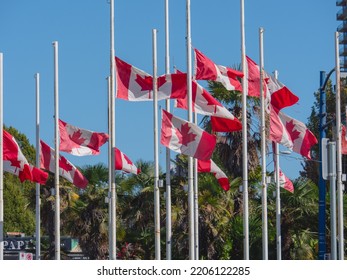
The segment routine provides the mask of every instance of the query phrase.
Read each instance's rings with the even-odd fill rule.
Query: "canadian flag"
[[[286,107],[292,106],[293,105],[298,102],[299,98],[294,94],[284,85],[274,77],[271,75],[265,72],[266,81],[267,83],[267,87],[271,95],[271,105],[278,111]]]
[[[270,118],[270,140],[281,144],[291,149],[295,152],[311,160],[310,150],[312,146],[318,143],[317,139],[311,131],[307,128],[305,124],[281,112],[276,113],[272,108]]]
[[[248,96],[256,97],[260,97],[260,68],[252,59],[247,56],[246,57],[247,64],[247,68],[248,92]],[[270,100],[270,94],[266,84],[267,82],[267,78],[264,74],[263,89],[264,95],[266,99]]]
[[[280,187],[281,187],[292,193],[294,192],[294,187],[292,182],[286,177],[282,171],[283,170],[279,170],[279,179]]]
[[[32,180],[30,181],[37,183],[42,184],[40,185],[45,185],[47,181],[49,174],[46,172],[34,166],[30,165],[32,176]]]
[[[149,101],[153,100],[153,77],[149,74],[131,65],[116,57],[116,65],[117,69],[116,73],[117,79],[117,98],[132,101]],[[158,100],[173,98],[183,98],[186,94],[186,74],[165,74],[157,78],[158,94]]]
[[[211,122],[213,131],[220,132],[228,132],[237,131],[242,129],[242,125],[240,121],[236,118],[219,102],[206,90],[200,85],[196,81],[192,81],[192,91],[193,107],[193,111],[201,114],[211,116]],[[176,107],[188,110],[187,96],[183,99],[176,99]]]
[[[162,109],[161,144],[178,153],[184,154],[198,159],[204,160],[208,160],[210,159],[216,144],[216,137],[206,132],[196,125],[194,124],[174,116],[168,112]]]
[[[17,176],[18,176],[21,182],[25,180],[32,180],[32,175],[30,166],[27,160],[23,154],[18,144],[15,139],[11,134],[4,130],[3,131],[3,167],[4,171],[8,172]]]
[[[196,49],[194,49],[195,55],[195,73],[194,75],[196,80],[211,80],[216,81],[222,83],[227,90],[235,90],[242,91],[242,85],[238,79],[243,77],[243,73],[227,67],[221,65],[217,65],[210,59],[203,54],[203,53]]]
[[[224,172],[210,159],[211,160],[206,161],[198,160],[198,172],[208,172],[213,173],[221,187],[224,189],[222,190],[228,191],[230,188],[230,186],[228,178]]]
[[[115,156],[116,166],[116,170],[120,170],[124,171],[128,173],[138,174],[141,172],[140,169],[138,169],[128,157],[117,148],[115,148]]]
[[[99,133],[84,129],[79,128],[75,126],[69,124],[59,119],[60,144],[59,150],[78,156],[94,155],[98,155],[100,153],[99,148],[108,141],[109,136],[105,133]]]
[[[59,175],[61,176],[78,187],[84,189],[88,185],[88,181],[78,169],[64,157],[60,155],[59,158]],[[42,169],[48,170],[54,173],[55,171],[55,151],[44,142],[40,139],[40,146],[41,150],[40,157],[40,164]]]

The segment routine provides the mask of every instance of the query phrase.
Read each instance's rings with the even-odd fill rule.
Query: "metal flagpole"
[[[336,142],[332,141],[328,142],[328,157],[329,159],[328,164],[328,168],[330,188],[330,209],[331,215],[330,213],[331,218],[330,220],[331,242],[331,260],[336,260],[337,258],[337,250],[336,227]]]
[[[280,177],[279,156],[279,144],[274,142],[273,143],[273,154],[275,166],[275,171],[276,193],[276,240],[277,256],[277,260],[281,260],[282,251],[281,236],[281,209],[280,188],[280,182],[279,177]],[[278,71],[274,71],[274,76],[277,81],[278,78]]]
[[[171,177],[170,170],[171,172],[170,161],[170,149],[166,147],[166,259],[171,261],[172,255],[171,251],[172,247],[172,229],[171,208]],[[165,0],[165,62],[166,74],[170,74],[170,66],[169,43],[169,0]],[[166,111],[170,112],[170,99],[166,99]]]
[[[248,91],[247,70],[246,59],[245,36],[245,31],[244,8],[244,0],[241,0],[241,37],[241,58],[243,75],[242,82],[243,93],[242,96],[242,140],[243,144],[242,148],[243,158],[243,184],[242,188],[243,192],[243,223],[244,245],[244,260],[249,260],[249,226],[248,191],[248,163],[247,126],[247,99]]]
[[[260,57],[260,81],[261,115],[261,141],[262,175],[262,244],[263,260],[268,260],[268,230],[267,209],[267,187],[266,164],[266,134],[265,111],[265,101],[263,84],[264,76],[264,63],[263,40],[264,28],[259,28],[259,35]]]
[[[195,237],[194,230],[194,206],[193,171],[193,158],[188,156],[188,215],[189,237],[189,260],[195,260],[194,251],[194,235]],[[191,29],[190,6],[190,0],[186,0],[186,21],[187,34],[186,38],[187,56],[187,86],[188,108],[188,122],[193,122],[192,105],[192,80],[191,57]]]
[[[273,153],[275,165],[275,170],[276,190],[276,240],[277,256],[277,260],[281,260],[281,246],[282,248],[281,241],[281,207],[280,190],[280,186],[279,175],[280,177],[279,170],[279,147],[278,143],[273,142]]]
[[[0,53],[0,260],[3,260],[4,256],[4,218],[3,211],[4,213],[3,200],[3,53]]]
[[[113,248],[111,240],[112,234],[112,207],[111,194],[112,170],[111,165],[112,167],[111,160],[112,148],[112,144],[110,140],[108,142],[108,155],[109,153],[108,160],[108,180],[109,184],[108,189],[108,194],[107,198],[108,204],[108,224],[109,246],[109,258],[114,255],[113,254]],[[109,75],[107,78],[107,86],[108,92],[107,90],[108,98],[108,132],[110,136],[112,132],[111,129],[112,117],[111,113],[110,104],[112,99],[111,86],[111,80]]]
[[[195,157],[193,161],[194,169],[194,246],[195,250],[194,251],[195,259],[198,260],[199,258],[199,214],[198,195],[198,163],[196,158]],[[194,122],[197,126],[197,114],[195,111],[194,116]]]
[[[111,164],[109,167],[111,170],[111,182],[109,183],[111,188],[110,199],[111,197],[111,235],[109,238],[109,242],[111,243],[112,249],[110,253],[112,252],[109,257],[112,261],[116,259],[116,195],[115,172],[115,124],[115,70],[115,59],[114,36],[114,0],[110,0],[110,102],[109,107],[111,112],[110,125],[110,134],[111,150],[109,156],[111,159]]]
[[[58,42],[54,40],[53,44],[54,48],[54,104],[55,112],[54,116],[55,144],[55,259],[60,261],[60,203],[59,182],[59,127],[58,123],[59,119],[59,92],[58,83],[59,85],[58,76]]]
[[[343,227],[344,223],[343,218],[343,195],[342,172],[342,162],[341,139],[341,103],[340,80],[340,71],[339,48],[339,32],[335,32],[335,40],[336,66],[335,64],[336,70],[336,136],[337,168],[337,197],[338,207],[337,211],[338,215],[338,238],[339,240],[338,245],[339,259],[344,261],[344,236]]]
[[[36,167],[40,169],[40,77],[39,73],[35,73],[36,89]],[[40,240],[41,242],[40,225],[40,208],[41,204],[40,193],[40,184],[36,182],[36,207],[35,205],[36,211],[36,246],[35,244],[36,250],[36,260],[40,260],[41,250],[41,245]]]
[[[154,160],[155,164],[154,177],[154,220],[155,242],[155,260],[161,260],[160,247],[160,203],[159,180],[159,158],[158,154],[159,150],[158,141],[158,107],[157,84],[157,30],[153,28],[152,32],[153,46],[153,100],[154,122]]]

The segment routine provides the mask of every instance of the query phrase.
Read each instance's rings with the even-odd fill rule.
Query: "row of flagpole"
[[[244,75],[242,82],[243,89],[242,104],[243,174],[243,182],[242,186],[244,214],[244,259],[249,260],[248,189],[247,124],[247,70],[245,52],[244,7],[244,0],[241,0],[241,54],[242,68]],[[59,134],[58,130],[59,108],[58,42],[54,41],[53,45],[54,49],[54,81],[55,151],[55,229],[55,259],[60,260],[60,207],[59,184]],[[160,236],[159,181],[158,138],[158,109],[156,89],[157,75],[156,29],[153,29],[153,82],[154,102],[154,142],[155,174],[154,182],[155,222],[155,258],[160,260]],[[197,170],[192,157],[188,157],[188,208],[189,230],[189,259],[198,259],[198,237]],[[263,259],[268,259],[267,242],[267,188],[266,175],[265,108],[265,103],[263,91],[263,28],[259,30],[260,38],[260,72],[261,76],[260,91],[262,110],[261,121],[262,147],[262,188],[263,230]],[[114,40],[114,0],[110,0],[110,23],[111,27],[110,32],[111,49],[110,56],[110,76],[108,80],[109,110],[109,151],[115,150],[115,66],[114,59],[115,55]],[[338,52],[337,51],[336,68],[336,103],[337,169],[338,211],[339,228],[338,232],[340,240],[343,240],[342,182],[341,140],[340,131],[341,126],[340,105],[340,87],[339,82],[340,76]],[[109,159],[110,170],[109,179],[109,192],[110,244],[110,259],[116,259],[116,202],[115,167],[115,153],[109,152]],[[191,29],[190,16],[190,0],[186,0],[187,30],[186,42],[187,48],[187,80],[188,102],[188,121],[193,123],[192,100]],[[167,147],[166,156],[167,175],[166,196],[167,222],[166,227],[167,240],[166,247],[166,258],[171,259],[172,234],[171,229],[171,198],[170,175],[170,152]],[[274,149],[276,180],[276,230],[277,258],[281,259],[280,216],[278,143]],[[3,236],[3,155],[1,151],[0,159],[0,259],[3,259],[3,251],[4,247]],[[36,257],[40,259],[40,186],[36,183]],[[3,139],[3,56],[0,52],[0,139]],[[36,144],[38,150],[39,144],[39,73],[35,74],[36,82]],[[166,73],[169,73],[168,0],[165,0],[166,30]],[[339,242],[340,259],[343,259],[343,242]],[[39,158],[37,153],[35,165],[39,166]],[[167,109],[170,110],[170,101],[166,100]],[[3,144],[0,140],[0,152],[3,148]],[[338,31],[336,37],[338,41]]]

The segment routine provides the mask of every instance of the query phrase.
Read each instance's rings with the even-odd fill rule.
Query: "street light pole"
[[[326,231],[325,227],[326,223],[326,183],[322,176],[322,139],[326,137],[326,130],[325,126],[326,122],[326,98],[325,87],[322,86],[327,83],[325,83],[326,75],[325,71],[320,71],[320,89],[319,118],[320,122],[319,123],[319,171],[320,169],[319,176],[319,209],[318,232],[318,256],[319,260],[323,260],[326,252]]]

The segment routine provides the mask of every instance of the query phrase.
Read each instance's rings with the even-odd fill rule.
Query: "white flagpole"
[[[189,243],[189,259],[194,261],[195,257],[194,250],[195,245],[194,242],[194,206],[193,171],[193,158],[188,156],[188,211]],[[187,23],[186,21],[187,34],[186,38],[187,56],[187,85],[188,107],[188,122],[192,123],[193,119],[192,108],[192,80],[191,57],[191,29],[190,6],[190,0],[186,0],[186,17]]]
[[[114,35],[114,0],[110,0],[110,84],[111,88],[110,93],[110,102],[109,106],[111,113],[110,136],[109,134],[111,145],[111,151],[109,155],[111,159],[111,164],[109,167],[111,170],[111,182],[109,182],[111,189],[110,197],[111,199],[111,235],[109,238],[109,242],[111,243],[112,249],[109,256],[111,260],[116,260],[116,195],[115,172],[115,110],[115,58]]]
[[[36,167],[40,169],[40,77],[39,73],[35,73],[36,89]],[[36,182],[36,207],[35,205],[36,211],[36,260],[40,260],[41,256],[41,239],[40,228],[41,224],[40,213],[41,200],[40,197],[40,184]]]
[[[275,168],[276,191],[276,240],[277,256],[277,260],[281,260],[282,258],[282,250],[281,223],[281,211],[280,184],[280,180],[279,153],[279,144],[274,142],[273,143],[273,153]],[[274,71],[274,76],[277,81],[278,78],[278,71]]]
[[[244,215],[243,219],[244,249],[244,260],[249,260],[249,226],[248,191],[248,167],[247,128],[247,101],[248,89],[247,72],[246,59],[245,36],[245,31],[244,8],[244,0],[241,0],[241,53],[242,69],[244,76],[242,80],[242,86],[243,90],[242,99],[242,140],[243,144],[242,148],[243,158],[243,184],[242,188],[243,192],[243,209]]]
[[[4,213],[3,200],[3,53],[0,53],[0,260],[4,260],[4,216],[3,211]]]
[[[157,84],[157,30],[153,28],[152,32],[153,40],[153,99],[154,121],[154,160],[155,164],[154,177],[154,219],[155,241],[155,260],[161,260],[160,247],[160,203],[159,180],[159,158],[158,153],[159,149],[158,140],[158,107]]]
[[[171,202],[171,177],[170,170],[171,172],[170,160],[171,156],[170,155],[170,149],[166,147],[166,259],[171,261],[172,255],[172,235]],[[170,65],[169,42],[169,0],[165,0],[165,62],[166,74],[170,74]],[[170,99],[166,99],[166,111],[170,112]]]
[[[337,187],[338,209],[338,238],[339,242],[338,243],[339,259],[344,261],[344,234],[343,227],[344,229],[343,212],[343,195],[342,172],[342,163],[341,140],[341,102],[340,79],[340,70],[339,47],[339,32],[335,32],[335,48],[336,60],[335,58],[336,66],[335,64],[336,70],[336,136],[337,168]]]
[[[199,260],[199,214],[198,195],[198,163],[196,158],[193,159],[194,173],[194,245],[195,251],[194,249],[195,260]],[[197,126],[197,114],[195,111],[194,116],[194,122]]]
[[[55,112],[54,116],[55,144],[55,259],[60,261],[60,203],[59,182],[59,127],[58,123],[59,117],[59,91],[58,84],[59,86],[58,74],[58,42],[54,40],[53,44],[54,50],[54,104]]]
[[[261,141],[262,175],[262,244],[263,260],[268,260],[268,229],[267,208],[267,187],[266,164],[266,133],[265,110],[265,100],[263,87],[264,73],[264,58],[263,41],[264,29],[259,27],[259,34],[260,56],[260,87],[261,109]]]
[[[109,153],[108,160],[108,180],[109,184],[108,189],[108,194],[107,198],[108,204],[108,225],[109,247],[109,258],[114,255],[113,254],[113,248],[111,240],[112,232],[112,214],[111,216],[112,210],[111,192],[112,172],[111,155],[113,150],[112,149],[112,144],[110,139],[108,142],[108,155]],[[107,78],[108,108],[108,132],[110,136],[112,132],[111,127],[112,120],[111,109],[110,105],[112,100],[111,93],[111,80],[109,75]]]

